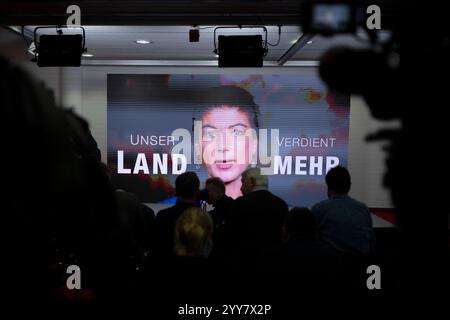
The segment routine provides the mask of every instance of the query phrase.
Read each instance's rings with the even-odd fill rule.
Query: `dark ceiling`
[[[299,25],[300,13],[299,7],[302,1],[296,0],[158,0],[151,1],[147,0],[139,0],[125,1],[121,0],[73,1],[43,1],[1,0],[0,5],[0,25],[65,25],[67,17],[66,9],[69,5],[76,4],[81,7],[81,25],[88,25],[186,25],[234,25],[238,24],[279,25]],[[378,4],[381,8],[383,27],[388,30],[399,19],[399,0],[361,0],[365,5]]]

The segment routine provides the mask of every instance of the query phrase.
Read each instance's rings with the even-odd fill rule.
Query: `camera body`
[[[324,0],[322,1],[306,1],[302,3],[300,11],[301,13],[302,29],[304,33],[313,34],[318,34],[328,36],[341,33],[356,33],[356,27],[363,24],[364,16],[364,8],[353,1],[340,1]]]
[[[330,87],[340,92],[351,94],[358,94],[363,96],[366,101],[373,116],[378,119],[385,120],[403,117],[403,110],[397,107],[393,109],[392,105],[401,105],[398,100],[400,98],[396,91],[399,80],[399,72],[400,46],[397,37],[398,30],[392,30],[388,40],[380,41],[378,30],[370,29],[366,26],[366,11],[362,2],[351,0],[338,1],[326,0],[304,2],[301,7],[301,24],[303,32],[312,35],[332,36],[342,34],[353,34],[355,38],[366,43],[366,48],[360,49],[349,47],[334,47],[325,52],[321,58],[319,72],[323,81]],[[356,34],[357,29],[366,31],[368,37],[362,38],[360,33]],[[386,96],[392,97],[386,104]]]

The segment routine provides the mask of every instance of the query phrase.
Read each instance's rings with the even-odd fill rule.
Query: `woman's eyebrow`
[[[239,123],[232,125],[227,128],[233,128],[237,126],[242,126],[246,128],[248,127],[248,126],[242,123]]]
[[[241,126],[247,128],[248,126],[242,123],[238,123],[234,124],[228,127],[228,129],[235,128],[233,127]],[[217,128],[209,124],[207,124],[202,126],[202,129],[209,129],[207,128],[213,129],[217,129]]]

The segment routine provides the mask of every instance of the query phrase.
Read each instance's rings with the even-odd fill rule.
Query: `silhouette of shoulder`
[[[359,209],[360,210],[369,210],[366,204],[346,195],[347,196],[338,196],[323,200],[319,202],[312,207],[312,211],[315,212],[326,210],[329,208],[333,207],[342,206],[347,206]]]

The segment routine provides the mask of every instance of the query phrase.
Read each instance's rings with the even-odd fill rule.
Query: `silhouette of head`
[[[219,200],[222,198],[225,193],[225,185],[223,181],[218,177],[211,177],[206,180],[205,184],[205,188],[208,194],[207,199],[208,203],[213,204],[214,204]]]
[[[243,172],[242,177],[242,185],[241,190],[244,196],[252,191],[257,187],[261,187],[266,188],[268,187],[268,178],[266,175],[262,175],[261,172],[260,168],[250,168]]]
[[[349,192],[351,185],[351,178],[349,173],[347,169],[341,166],[336,166],[328,171],[325,178],[328,189],[329,194],[346,194]]]
[[[175,185],[176,196],[180,198],[192,199],[197,195],[199,191],[200,183],[198,176],[195,172],[188,171],[180,175],[176,178]]]

